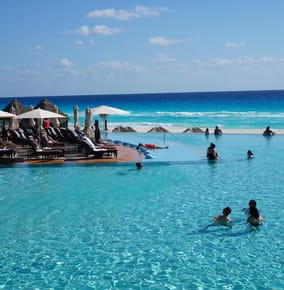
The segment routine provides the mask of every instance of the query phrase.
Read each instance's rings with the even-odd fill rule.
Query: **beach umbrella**
[[[79,108],[76,104],[73,108],[74,124],[75,131],[76,130],[80,130],[80,126],[79,122],[78,113]]]
[[[5,111],[0,110],[0,117],[1,119],[8,118],[6,119],[11,118],[15,117],[15,114],[9,113]]]
[[[92,113],[95,115],[100,115],[104,122],[104,130],[108,130],[107,127],[107,116],[110,115],[122,115],[129,114],[129,112],[124,110],[108,106],[102,105],[103,106],[96,107],[91,109]]]
[[[19,124],[17,119],[16,118],[16,110],[14,106],[11,107],[12,113],[15,117],[11,119],[10,127],[11,129],[15,129],[19,127]]]
[[[166,133],[170,132],[164,128],[160,126],[156,126],[154,127],[147,132],[148,133],[163,133],[163,139],[165,145],[165,143]]]
[[[17,119],[39,119],[40,121],[39,129],[41,127],[42,121],[43,119],[48,118],[65,118],[65,116],[49,111],[38,108],[16,116]]]
[[[85,126],[84,131],[88,138],[93,139],[94,135],[93,129],[91,128],[92,124],[92,112],[90,108],[87,108],[85,111]]]
[[[148,133],[165,133],[170,132],[164,128],[160,126],[158,127],[154,127],[147,132]]]
[[[135,132],[137,131],[132,128],[133,127],[125,126],[127,127],[119,126],[115,128],[111,131],[114,132]]]
[[[17,119],[42,119],[40,120],[47,118],[66,118],[65,116],[60,114],[45,110],[38,108],[16,116]]]

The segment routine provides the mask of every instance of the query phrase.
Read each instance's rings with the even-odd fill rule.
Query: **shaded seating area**
[[[38,144],[31,140],[29,144],[31,148],[28,152],[28,159],[36,158],[47,159],[57,159],[63,157],[65,152],[64,148],[56,148],[44,147],[40,148]]]
[[[0,145],[0,158],[7,158],[12,159],[16,157],[17,151],[17,146],[13,143],[9,141],[7,142],[1,142]]]
[[[9,139],[14,143],[18,145],[27,146],[30,144],[30,140],[34,140],[34,138],[33,134],[29,134],[22,129],[20,128],[14,130],[10,130],[10,135]]]

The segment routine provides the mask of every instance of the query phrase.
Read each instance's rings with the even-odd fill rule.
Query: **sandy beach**
[[[265,129],[266,128],[260,129],[255,129],[231,128],[227,128],[225,129],[221,128],[224,135],[225,134],[260,134],[262,135]],[[182,133],[188,128],[176,127],[166,127],[160,126],[167,130],[171,133],[180,134],[178,133]],[[146,133],[153,127],[143,126],[145,127],[140,126],[138,127],[132,127],[136,132],[141,133]],[[284,134],[284,129],[277,129],[273,130],[273,127],[272,129],[275,134],[276,135],[280,135]],[[202,134],[204,133],[194,132],[187,132],[183,134]],[[112,132],[115,127],[116,126],[109,126],[109,132]],[[214,128],[209,128],[210,135],[211,134],[213,134],[214,130]],[[199,128],[204,131],[205,131],[205,128]],[[127,123],[126,125],[123,126],[127,126]]]

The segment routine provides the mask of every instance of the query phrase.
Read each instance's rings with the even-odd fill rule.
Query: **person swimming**
[[[207,155],[208,160],[216,160],[220,157],[219,156],[215,149],[216,147],[217,146],[213,143],[210,143],[209,148],[208,146],[206,157]]]
[[[248,214],[249,215],[247,219],[247,223],[248,223],[252,225],[258,225],[262,223],[264,219],[262,218],[264,217],[260,216],[259,212],[256,206],[256,201],[254,200],[250,200],[249,203],[249,207],[246,211]]]
[[[254,155],[252,151],[250,150],[248,150],[247,153],[247,158],[250,159],[254,157]]]
[[[136,168],[137,170],[141,170],[142,168],[142,164],[139,162],[136,163]]]
[[[249,215],[247,219],[247,223],[251,224],[252,225],[260,225],[263,221],[264,220],[263,217],[260,216],[259,213],[258,209],[255,207],[250,207],[249,211]]]
[[[153,144],[147,144],[139,143],[136,148],[138,151],[140,147],[143,147],[147,149],[167,149],[170,147],[168,146],[161,146]]]
[[[231,212],[232,211],[230,207],[225,207],[227,208],[224,208],[222,212],[223,214],[224,215],[219,215],[215,217],[214,218],[215,223],[219,225],[224,225],[226,226],[230,224],[231,220],[229,217],[228,217]]]
[[[271,130],[270,126],[267,126],[264,132],[263,131],[263,136],[273,136],[275,133]]]

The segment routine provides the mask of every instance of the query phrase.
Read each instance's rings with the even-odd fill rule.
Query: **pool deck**
[[[117,157],[113,156],[106,158],[94,158],[94,156],[90,156],[86,157],[73,145],[69,145],[64,148],[64,157],[52,158],[53,157],[47,158],[38,157],[36,158],[27,158],[29,148],[25,148],[21,146],[17,146],[17,154],[14,158],[4,157],[6,156],[0,158],[0,164],[11,164],[9,165],[18,164],[36,165],[55,164],[63,164],[74,163],[89,164],[120,163],[139,163],[143,161],[143,154],[139,151],[135,149],[126,146],[118,145],[114,145],[117,150]]]

